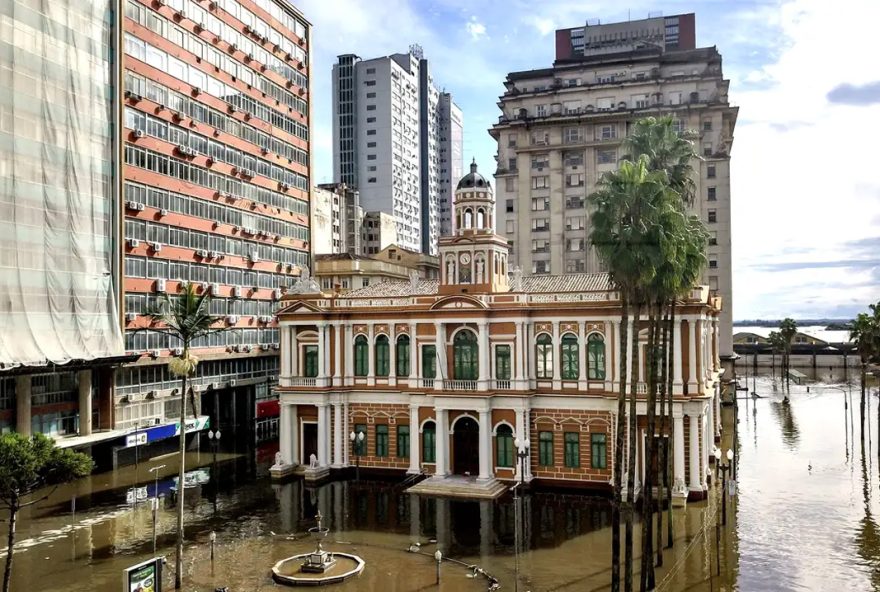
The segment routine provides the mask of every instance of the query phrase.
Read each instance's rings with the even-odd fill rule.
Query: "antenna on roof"
[[[415,57],[420,60],[423,58],[423,51],[422,47],[418,44],[411,44],[409,48],[410,53]]]

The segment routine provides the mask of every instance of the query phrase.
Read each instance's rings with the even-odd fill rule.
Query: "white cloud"
[[[476,16],[472,16],[466,25],[466,30],[473,40],[478,40],[488,37],[485,25],[479,22]]]
[[[542,37],[546,36],[554,32],[556,26],[552,18],[546,17],[541,17],[533,15],[525,17],[524,22],[537,30]]]

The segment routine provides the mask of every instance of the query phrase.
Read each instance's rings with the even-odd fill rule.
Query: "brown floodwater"
[[[442,561],[440,591],[487,590],[488,579],[474,573],[474,565],[499,581],[502,590],[587,591],[609,589],[610,505],[604,497],[573,492],[532,491],[521,500],[522,521],[511,495],[492,502],[460,501],[410,496],[395,481],[363,480],[336,481],[314,488],[297,481],[275,485],[267,476],[274,449],[256,449],[231,442],[240,449],[188,454],[187,464],[193,468],[184,501],[186,518],[185,590],[209,592],[224,585],[232,592],[280,590],[271,580],[270,567],[280,559],[312,550],[315,544],[307,534],[319,509],[330,532],[323,548],[359,555],[367,564],[359,578],[331,587],[339,591],[374,590],[385,592],[437,589],[434,550],[455,561]],[[768,376],[756,379],[758,399],[739,392],[738,491],[727,503],[728,525],[715,527],[721,511],[718,484],[709,500],[674,510],[674,548],[664,550],[664,567],[658,570],[658,590],[880,590],[880,530],[877,525],[879,489],[876,398],[870,401],[871,433],[866,426],[863,455],[858,426],[858,389],[853,387],[852,404],[841,390],[793,385],[788,406]],[[84,479],[56,491],[48,500],[21,513],[13,578],[13,591],[120,591],[124,569],[156,555],[168,556],[164,589],[172,589],[175,507],[170,494],[176,469],[173,455]],[[157,489],[160,497],[154,554],[151,498]],[[734,407],[724,408],[725,424],[733,427]],[[733,430],[727,428],[721,448],[732,447]],[[209,538],[213,530],[217,536],[212,565]],[[149,469],[160,465],[158,488]]]

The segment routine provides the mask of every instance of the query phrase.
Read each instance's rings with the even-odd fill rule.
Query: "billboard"
[[[162,588],[161,584],[162,568],[164,561],[164,557],[157,557],[128,568],[124,572],[123,585],[123,592],[161,592]]]

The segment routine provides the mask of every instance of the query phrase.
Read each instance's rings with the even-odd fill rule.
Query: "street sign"
[[[138,432],[126,436],[126,447],[132,447],[146,444],[148,441],[148,435],[146,431]]]
[[[123,592],[162,592],[162,567],[164,563],[164,557],[157,557],[128,568],[124,570],[123,587]]]
[[[139,487],[131,488],[127,490],[126,495],[127,503],[131,504],[148,499],[148,494],[147,487]]]

